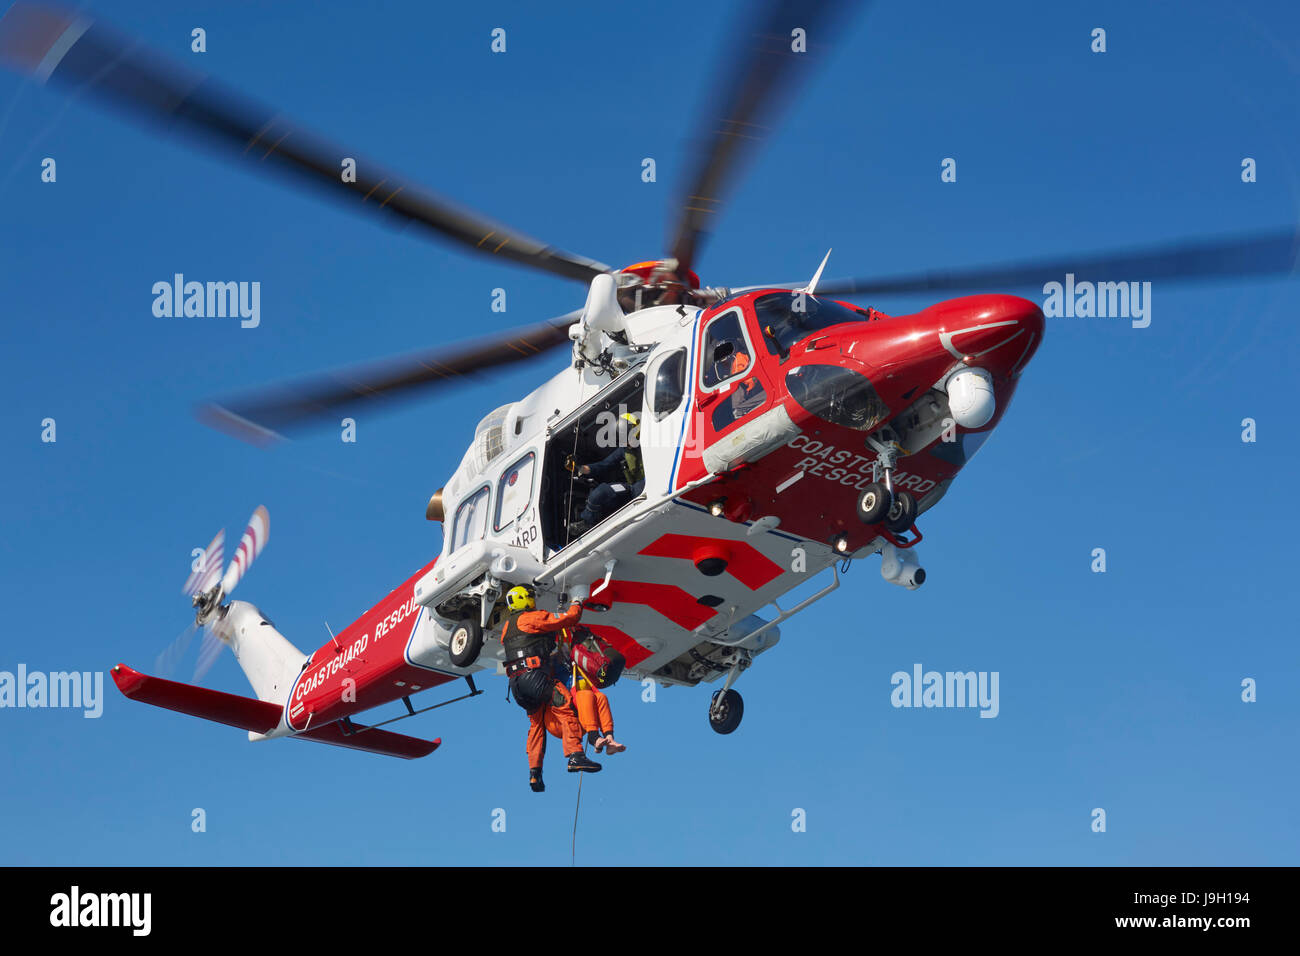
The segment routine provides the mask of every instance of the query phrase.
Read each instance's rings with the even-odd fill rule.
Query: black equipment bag
[[[510,691],[515,700],[529,715],[551,702],[555,681],[546,667],[538,667],[519,672],[509,678]]]

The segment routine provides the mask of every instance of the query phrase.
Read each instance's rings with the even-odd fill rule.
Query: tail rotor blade
[[[190,597],[207,592],[219,579],[224,562],[224,528],[217,534],[198,559],[183,588],[183,593]]]
[[[177,673],[180,663],[184,658],[198,628],[197,624],[191,623],[187,628],[183,630],[173,642],[159,654],[155,661],[154,671],[159,676],[170,679]]]
[[[225,644],[216,634],[211,626],[205,626],[203,630],[203,636],[192,680],[196,684],[200,683],[220,655]]]
[[[259,506],[255,511],[242,537],[236,553],[221,582],[222,591],[227,595],[231,593],[251,564],[265,547],[269,538],[269,514],[265,506]]]

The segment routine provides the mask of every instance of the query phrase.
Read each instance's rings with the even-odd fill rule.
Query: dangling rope
[[[579,774],[579,785],[577,793],[577,801],[575,805],[575,813],[571,846],[571,866],[576,866],[576,835],[578,819],[578,813],[580,806],[582,783],[582,779],[586,774]]]
[[[570,466],[570,480],[567,495],[565,516],[565,547],[571,542],[569,523],[571,519],[574,488],[576,482],[579,466],[576,460],[576,455],[579,443],[580,427],[580,422],[574,422],[574,435],[573,450],[567,461]],[[563,589],[564,580],[567,575],[567,565],[561,575],[561,589]]]
[[[565,514],[565,546],[571,543],[569,523],[572,515],[573,496],[579,467],[576,458],[579,443],[581,419],[574,423],[573,449],[569,459],[571,467]],[[576,837],[579,815],[583,778],[587,774],[581,773],[579,777],[571,842],[571,866],[576,867]],[[566,588],[568,566],[567,562],[561,572],[559,583],[561,592]],[[578,386],[578,404],[581,404],[582,383],[580,372]],[[576,672],[581,672],[574,660],[573,665]],[[585,738],[582,751],[585,756]],[[573,683],[576,687],[576,673]]]

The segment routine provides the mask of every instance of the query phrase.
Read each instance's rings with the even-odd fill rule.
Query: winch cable
[[[575,812],[571,845],[571,866],[576,867],[576,836],[578,820],[578,815],[580,806],[582,785],[584,774],[579,774],[579,786],[577,792],[577,800],[575,804]]]
[[[578,449],[580,428],[580,423],[575,421],[573,448],[568,460],[570,475],[570,480],[567,495],[565,517],[565,547],[571,543],[570,534],[570,524],[572,517],[572,507],[574,490],[579,466],[576,460],[576,453]],[[567,562],[561,573],[560,584],[563,592],[568,568]],[[579,390],[579,402],[582,394]]]
[[[579,443],[580,419],[574,423],[573,449],[569,459],[570,479],[566,503],[565,517],[565,547],[571,543],[569,524],[571,520],[574,488],[577,479],[578,465],[576,458]],[[586,774],[578,774],[579,778],[571,842],[571,866],[576,867],[576,837],[581,799],[582,779]],[[566,563],[561,573],[559,582],[561,594],[566,591],[568,564]],[[581,379],[579,379],[578,400],[577,404],[581,405]],[[582,740],[583,752],[585,756],[585,736]]]

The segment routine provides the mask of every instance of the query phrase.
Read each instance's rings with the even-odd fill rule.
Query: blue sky
[[[1156,283],[1150,328],[1118,319],[1054,319],[1000,429],[924,523],[927,585],[912,593],[882,583],[875,558],[855,564],[839,592],[784,627],[781,643],[742,678],[746,720],[730,738],[706,727],[707,690],[662,689],[653,704],[622,684],[611,695],[625,752],[584,784],[577,861],[592,864],[1295,864],[1299,661],[1293,603],[1297,522],[1292,404],[1300,281]],[[328,431],[266,453],[197,425],[193,403],[286,377],[538,320],[579,306],[584,289],[435,244],[6,73],[0,79],[0,414],[4,626],[0,670],[106,670],[119,659],[144,670],[191,618],[180,591],[191,553],[224,524],[233,540],[257,503],[272,513],[272,543],[240,587],[304,651],[317,646],[439,551],[440,528],[422,519],[425,499],[454,470],[480,416],[549,375],[547,367],[516,368],[360,423],[355,445]],[[802,279],[834,247],[827,275],[888,274],[1295,224],[1300,198],[1297,13],[1289,4],[1005,3],[974,8],[955,2],[877,4],[857,20],[734,192],[698,268],[707,285]],[[324,2],[263,4],[128,2],[84,7],[366,156],[551,243],[618,265],[660,255],[702,95],[728,48],[732,5],[669,3],[614,13],[606,3],[446,5]],[[523,715],[493,678],[482,695],[398,727],[445,741],[433,756],[412,763],[295,742],[249,745],[242,732],[127,701],[110,685],[102,719],[64,710],[0,710],[0,750],[10,781],[0,792],[0,862],[66,864],[567,864],[576,784],[554,761],[545,796],[527,791]],[[200,279],[261,281],[262,323],[153,317],[151,285],[178,272]],[[924,668],[999,672],[1001,713],[892,708],[890,674]],[[209,687],[251,693],[229,654],[207,676]],[[916,295],[865,303],[901,315],[933,301]],[[207,29],[208,53],[188,52],[194,26]],[[507,53],[489,53],[492,28],[507,29]],[[940,183],[942,158],[957,158],[958,182]],[[1090,31],[1107,29],[1108,53],[1090,53]],[[1242,157],[1258,160],[1258,182],[1240,182]],[[39,181],[43,157],[57,159],[58,182]],[[57,419],[57,443],[39,441],[44,417]],[[642,158],[656,158],[658,182],[641,182]],[[1244,417],[1258,421],[1258,442],[1240,441]],[[507,289],[508,312],[490,311],[495,287]],[[1242,679],[1257,680],[1258,701],[1241,701]],[[194,807],[206,810],[207,832],[190,832]],[[1107,832],[1091,832],[1094,807],[1107,810]],[[1097,547],[1107,549],[1107,573],[1089,570]],[[506,833],[491,832],[494,809],[506,810]],[[792,832],[794,809],[806,810],[807,832]]]

